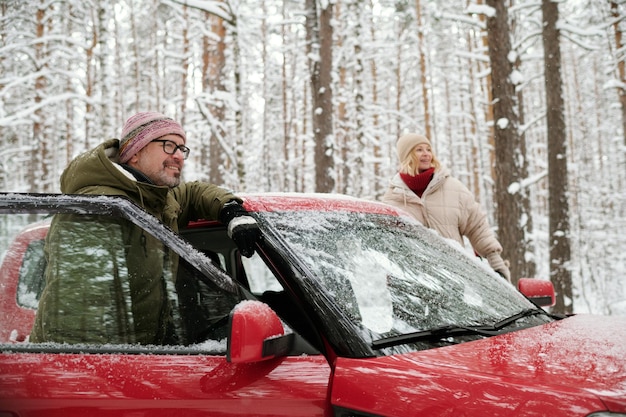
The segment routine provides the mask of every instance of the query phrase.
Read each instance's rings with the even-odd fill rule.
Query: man
[[[97,343],[129,343],[152,344],[176,343],[173,327],[172,311],[167,288],[175,278],[177,258],[165,250],[159,241],[131,224],[100,218],[86,222],[84,217],[62,215],[56,217],[51,224],[46,243],[46,286],[41,296],[34,326],[30,338],[30,342]],[[121,139],[111,139],[74,159],[61,175],[61,192],[68,194],[88,194],[124,196],[142,207],[176,232],[190,221],[201,218],[218,220],[227,225],[228,233],[244,256],[251,257],[260,234],[257,223],[241,205],[242,200],[231,193],[213,184],[198,182],[181,183],[181,172],[190,151],[186,144],[186,134],[179,123],[158,112],[142,112],[129,117],[122,130]]]

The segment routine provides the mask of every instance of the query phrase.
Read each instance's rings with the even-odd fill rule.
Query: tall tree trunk
[[[210,119],[209,123],[210,127],[208,142],[208,156],[205,151],[204,158],[208,161],[209,171],[209,181],[218,184],[223,184],[224,180],[223,173],[221,167],[224,162],[222,156],[224,153],[221,144],[224,139],[225,134],[224,127],[224,105],[215,98],[224,91],[223,78],[223,69],[225,65],[225,38],[226,32],[224,21],[221,17],[207,14],[208,20],[210,23],[212,38],[205,37],[205,50],[203,56],[204,63],[203,68],[203,90],[208,92],[212,96],[209,105]],[[214,44],[211,39],[218,39]],[[207,144],[202,147],[206,150]]]
[[[132,80],[134,85],[132,87],[135,94],[135,98],[132,106],[127,109],[131,114],[143,110],[140,108],[141,92],[141,58],[139,36],[136,12],[132,2],[130,2],[130,27],[133,40],[132,45],[132,59],[131,57],[133,75]],[[126,117],[131,115],[124,115]]]
[[[375,185],[373,197],[376,199],[381,199],[386,189],[387,182],[387,178],[382,176],[382,168],[383,152],[381,146],[381,136],[377,135],[374,138],[374,146],[373,153],[375,162],[374,163],[374,171]],[[376,61],[374,60],[370,60],[370,74],[372,94],[370,106],[377,107],[378,105],[378,81]],[[371,43],[375,45],[377,39],[374,21],[372,12],[370,15],[370,27]],[[372,116],[372,127],[375,133],[379,131],[379,115],[377,111]],[[373,8],[373,0],[370,0],[370,12]]]
[[[189,26],[191,25],[188,8],[187,6],[183,6],[181,19],[182,31],[181,35],[182,39],[182,60],[181,64],[182,70],[180,75],[181,81],[180,102],[178,110],[179,112],[178,120],[182,126],[186,126],[187,100],[189,95],[187,86],[188,82],[188,75],[191,64],[190,52]]]
[[[290,87],[290,83],[288,79],[288,52],[284,51],[281,66],[281,95],[283,134],[283,145],[282,152],[283,160],[281,163],[282,172],[283,170],[282,183],[278,185],[284,190],[293,189],[293,187],[290,187],[291,182],[290,178],[292,174],[288,171],[289,167],[289,150],[292,143],[291,135],[292,129],[292,118],[288,111],[289,107],[288,99],[289,99],[287,92]],[[287,26],[282,24],[281,29],[281,37],[283,45],[288,45]],[[287,18],[287,13],[286,2],[282,1],[282,17],[286,22]]]
[[[234,74],[235,96],[237,103],[235,111],[235,139],[232,145],[234,150],[238,185],[240,189],[245,189],[245,179],[244,150],[243,141],[244,131],[242,110],[242,103],[243,101],[241,71],[242,71],[241,56],[241,51],[239,45],[239,35],[237,25],[236,16],[233,16],[232,29],[232,42],[233,48]]]
[[[535,253],[535,243],[532,237],[534,235],[533,228],[532,208],[530,201],[530,193],[528,187],[520,187],[520,192],[524,196],[522,197],[523,211],[527,215],[522,217],[526,220],[520,225],[524,230],[525,241],[524,246],[526,253]],[[534,257],[527,259],[519,273],[519,277],[534,277],[536,273],[536,262]],[[519,115],[519,123],[524,125],[525,121],[524,116],[523,93],[521,88],[517,95]],[[528,178],[529,166],[528,158],[524,158],[521,168],[521,172],[522,178]],[[523,132],[520,135],[520,150],[523,155],[527,155],[526,138]],[[518,59],[515,66],[517,67],[521,64]]]
[[[34,118],[32,126],[33,144],[31,156],[31,167],[29,174],[30,191],[35,192],[50,191],[42,188],[43,180],[47,178],[48,173],[46,170],[45,158],[48,152],[46,147],[48,146],[45,135],[45,130],[43,109],[39,107],[46,95],[46,88],[47,84],[45,74],[46,60],[44,56],[45,52],[46,20],[46,7],[43,0],[41,0],[40,6],[37,10],[36,17],[36,32],[35,53],[36,63],[43,63],[41,67],[36,68],[40,75],[35,78],[35,93],[34,100],[37,108],[34,113]]]
[[[426,56],[425,52],[426,48],[424,37],[424,34],[422,22],[422,10],[420,0],[415,0],[416,6],[418,36],[419,46],[418,44],[419,52],[420,80],[422,91],[422,99],[424,110],[424,132],[427,137],[433,140],[430,117],[430,109],[428,93],[430,90],[428,83],[426,71]]]
[[[363,123],[364,113],[364,66],[363,47],[362,43],[363,37],[362,17],[365,6],[362,0],[352,0],[349,4],[350,17],[355,20],[351,36],[353,36],[353,70],[352,74],[353,80],[352,89],[354,105],[354,110],[353,131],[350,136],[354,138],[354,144],[351,148],[352,157],[350,163],[350,168],[353,187],[348,187],[354,195],[362,196],[370,192],[370,188],[365,184],[368,174],[366,171],[364,155],[368,152],[365,145],[365,127]]]
[[[113,125],[111,115],[114,108],[112,100],[111,89],[105,87],[113,84],[112,79],[112,72],[110,64],[110,51],[108,44],[111,37],[109,31],[111,5],[107,3],[99,3],[97,7],[98,9],[98,19],[97,30],[99,72],[97,79],[101,87],[101,97],[98,110],[98,128],[96,133],[98,143],[104,138],[109,138],[112,131],[118,131]]]
[[[260,133],[261,145],[261,153],[263,164],[263,178],[259,183],[263,190],[271,190],[273,182],[273,174],[279,172],[276,166],[279,162],[276,151],[276,145],[269,142],[275,139],[275,135],[269,135],[270,123],[270,118],[275,116],[269,112],[269,107],[266,102],[260,105],[263,107],[262,128]],[[268,32],[267,11],[266,0],[261,0],[259,6],[260,6],[261,32],[261,59],[260,63],[262,70],[262,96],[267,100],[270,96],[271,72],[267,54]],[[277,181],[278,184],[283,181]]]
[[[336,192],[347,194],[351,192],[348,188],[350,181],[349,148],[349,137],[353,134],[350,125],[347,102],[348,98],[346,92],[351,90],[348,84],[349,75],[348,71],[349,61],[345,56],[337,65],[336,72],[337,72],[336,91],[341,92],[335,98],[337,102],[335,136],[335,152],[339,155],[336,164],[336,179],[335,188]],[[351,21],[350,10],[351,1],[347,1],[348,8],[348,12],[344,12],[341,7],[343,3],[337,1],[335,11],[335,19],[341,26],[339,29],[341,34],[337,37],[336,44],[336,48],[341,51],[344,47],[344,39],[353,37],[347,31],[346,27],[349,26],[346,22]]]
[[[471,120],[468,134],[470,135],[469,150],[467,154],[469,174],[471,179],[468,185],[480,203],[484,205],[486,200],[481,181],[487,171],[484,165],[484,159],[481,155],[482,148],[477,139],[479,135],[477,120],[479,120],[480,107],[477,103],[479,102],[480,94],[477,85],[480,81],[476,75],[477,72],[480,72],[481,68],[484,63],[476,60],[467,60],[466,62],[470,82],[468,98],[470,107],[468,111],[471,116]],[[469,32],[466,37],[470,54],[474,53],[474,37]],[[480,18],[484,20],[484,15]],[[487,108],[491,108],[490,104]],[[489,140],[492,135],[489,135]]]
[[[318,17],[317,0],[306,0],[307,55],[309,60],[309,69],[311,88],[311,93],[313,100],[313,132],[315,140],[315,171],[316,175],[315,188],[316,192],[334,192],[335,181],[334,174],[334,148],[331,80],[332,60],[332,40],[333,30],[331,22],[332,16],[332,2],[326,2]]]
[[[487,0],[487,5],[495,9],[496,14],[487,18],[487,27],[492,79],[493,104],[495,135],[495,174],[498,232],[498,236],[503,248],[503,258],[509,261],[512,280],[516,282],[523,274],[525,261],[525,241],[524,230],[521,225],[524,214],[524,196],[519,191],[523,170],[521,165],[526,156],[521,153],[522,149],[518,129],[519,123],[516,105],[515,87],[511,79],[512,65],[509,59],[511,48],[507,9],[504,0]]]
[[[495,157],[495,140],[494,107],[492,103],[494,103],[493,75],[493,71],[489,71],[485,78],[485,83],[484,87],[489,105],[485,107],[485,112],[484,116],[488,131],[489,134],[487,140],[490,149],[489,156],[490,170],[491,178],[496,178],[496,173],[495,168],[496,164]],[[489,50],[490,48],[489,34],[483,31],[483,35],[481,38],[483,48]],[[493,194],[492,186],[484,180],[483,183],[487,194]],[[489,65],[487,62],[483,64],[479,63],[479,73],[488,69]],[[481,22],[487,23],[487,18],[482,14],[478,16]],[[480,5],[484,4],[484,0],[477,0],[477,4]],[[488,190],[492,192],[487,192]]]
[[[555,286],[557,298],[554,311],[558,313],[573,313],[573,303],[571,273],[569,265],[571,259],[569,213],[569,208],[567,192],[568,187],[566,137],[566,128],[564,120],[564,107],[562,93],[561,64],[561,57],[559,41],[559,31],[556,26],[558,19],[558,4],[551,0],[542,0],[544,61],[544,68],[547,114],[548,156],[549,210],[550,277]]]
[[[520,225],[524,230],[525,241],[524,245],[526,253],[535,254],[535,243],[534,238],[532,209],[530,199],[530,191],[528,186],[520,187],[520,191],[523,196],[522,200],[524,205],[523,212],[527,214],[524,218],[526,220]],[[534,256],[530,257],[527,256],[524,267],[520,272],[520,277],[533,277],[537,274],[536,267],[536,261]],[[524,89],[520,87],[517,91],[518,121],[520,125],[525,125]],[[520,150],[522,155],[527,155],[527,140],[525,130],[520,131]],[[527,178],[529,174],[529,158],[525,157],[521,167],[521,174],[522,178]],[[516,53],[517,58],[514,64],[515,71],[522,72],[522,61],[519,54]],[[516,33],[517,20],[513,18],[511,24],[512,32]]]
[[[86,49],[85,66],[86,70],[85,79],[85,96],[88,98],[85,101],[85,114],[92,115],[95,113],[93,102],[93,98],[96,85],[95,63],[94,55],[96,47],[98,44],[98,31],[97,16],[95,12],[92,12],[93,22],[91,26],[91,41]],[[84,148],[89,149],[94,145],[91,142],[93,127],[93,118],[91,117],[85,119]]]
[[[619,6],[615,0],[610,1],[611,14],[613,18],[613,24],[615,41],[615,45],[618,73],[621,87],[617,88],[622,114],[622,133],[624,146],[626,146],[626,89],[622,86],[626,84],[626,65],[623,57],[621,58],[624,45],[622,39],[622,32],[619,26],[620,22],[623,18],[618,10]]]

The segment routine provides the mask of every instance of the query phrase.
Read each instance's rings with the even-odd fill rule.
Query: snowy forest
[[[339,193],[379,201],[398,165],[394,144],[401,133],[418,132],[430,137],[437,158],[476,195],[504,248],[503,257],[510,262],[513,277],[529,276],[552,280],[558,293],[554,312],[626,315],[626,192],[626,75],[623,33],[626,29],[626,2],[622,0],[95,0],[0,0],[0,190],[12,192],[59,192],[59,176],[71,158],[111,137],[119,137],[124,121],[137,111],[158,110],[182,123],[192,152],[185,166],[184,179],[210,181],[238,192],[312,192]]]

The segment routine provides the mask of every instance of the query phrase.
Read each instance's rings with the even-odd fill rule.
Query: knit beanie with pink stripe
[[[161,137],[172,134],[180,136],[186,143],[186,135],[181,125],[172,119],[158,112],[141,112],[129,117],[123,127],[120,142],[120,147],[119,158],[121,163],[125,163],[134,155],[152,141]]]

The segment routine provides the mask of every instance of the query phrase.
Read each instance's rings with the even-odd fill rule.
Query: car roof
[[[392,206],[376,201],[357,198],[342,194],[320,193],[243,193],[238,195],[243,199],[245,208],[250,211],[261,212],[286,211],[304,211],[308,210],[323,211],[342,211],[401,216],[404,212]]]

